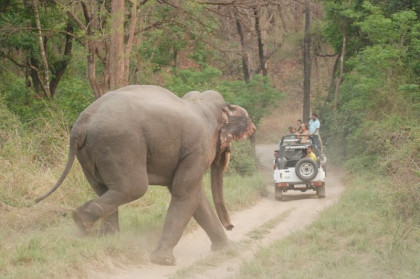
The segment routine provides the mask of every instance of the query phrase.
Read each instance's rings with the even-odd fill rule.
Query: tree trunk
[[[94,9],[94,5],[93,1],[86,2],[81,0],[80,4],[82,5],[83,13],[86,23],[86,28],[80,21],[76,21],[82,29],[86,29],[87,31],[86,47],[87,53],[87,65],[88,77],[90,85],[96,98],[100,97],[104,94],[104,90],[100,87],[96,77],[96,64],[95,57],[96,49],[96,44],[94,32],[95,26],[93,17],[90,11]],[[77,19],[73,14],[69,13],[73,19]]]
[[[340,84],[342,83],[344,67],[344,61],[346,49],[346,34],[347,33],[343,32],[342,47],[340,57],[340,67],[339,74],[338,78],[336,82],[336,86],[335,90],[334,99],[333,109],[336,114],[337,112],[338,104],[339,92]]]
[[[248,61],[248,57],[246,49],[246,45],[245,38],[243,32],[242,24],[236,13],[235,17],[236,25],[238,33],[240,38],[241,50],[242,62],[243,68],[244,80],[249,83],[250,75]]]
[[[258,8],[254,6],[253,9],[255,21],[255,28],[257,36],[258,51],[259,57],[260,65],[262,72],[263,76],[266,77],[267,75],[267,70],[265,64],[264,50],[263,48],[264,46],[262,42],[261,30],[260,25],[260,21]]]
[[[88,48],[87,46],[88,56],[87,54],[88,75],[89,81],[94,93],[95,97],[97,98],[101,97],[104,93],[103,91],[98,84],[98,82],[96,76],[95,52],[94,42],[93,41],[89,41],[87,42]]]
[[[124,43],[124,0],[112,0],[111,8],[112,12],[111,19],[111,35],[110,39],[109,62],[109,84],[110,90],[116,89],[124,85],[125,76]]]
[[[337,56],[334,63],[333,69],[331,75],[330,83],[327,96],[326,99],[327,102],[331,101],[333,97],[333,93],[335,89],[335,83],[337,70],[340,58],[340,55],[337,55]]]
[[[59,82],[64,74],[67,67],[70,60],[63,61],[58,65],[56,67],[55,71],[53,71],[53,76],[51,80],[50,86],[51,96],[53,98],[57,87]],[[66,41],[64,51],[64,53],[62,53],[66,56],[70,56],[72,51],[73,42],[73,38],[70,34],[74,33],[73,32],[73,26],[71,22],[68,22],[67,24],[66,31],[69,33],[64,37],[66,37]]]
[[[310,49],[311,44],[310,31],[310,13],[309,0],[305,0],[305,18],[304,41],[303,59],[304,65],[304,75],[303,110],[303,119],[304,123],[309,117],[310,113],[310,92],[311,88],[310,84],[311,72]]]
[[[42,35],[40,19],[39,12],[39,1],[37,0],[33,0],[33,8],[35,16],[35,20],[38,33],[39,44],[43,67],[43,80],[40,76],[39,80],[41,83],[44,92],[44,96],[48,98],[51,98],[50,86],[49,69],[44,42],[43,36]],[[38,75],[40,75],[40,71],[38,71]]]
[[[129,83],[129,78],[130,72],[129,68],[130,62],[130,56],[133,45],[134,44],[135,32],[137,21],[137,0],[131,0],[132,8],[131,7],[130,23],[128,33],[128,39],[127,43],[125,47],[124,60],[124,77],[123,81],[124,85],[128,85]]]

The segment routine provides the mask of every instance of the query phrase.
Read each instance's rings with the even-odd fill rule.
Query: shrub
[[[231,154],[231,158],[230,162],[229,167],[225,173],[229,175],[235,174],[244,175],[251,175],[255,172],[257,164],[257,160],[254,149],[252,145],[250,140],[245,140],[243,141],[235,141],[232,143]]]

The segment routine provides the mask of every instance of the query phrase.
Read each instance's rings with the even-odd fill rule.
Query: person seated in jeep
[[[273,166],[273,170],[277,169],[276,168],[278,169],[280,164],[279,159],[279,152],[278,150],[274,150],[274,155]]]
[[[303,125],[300,133],[299,134],[300,139],[299,143],[307,143],[309,139],[309,133],[307,127],[304,125]]]
[[[316,155],[313,151],[313,147],[312,146],[308,146],[307,151],[307,153],[306,158],[310,159],[317,163],[318,160]]]

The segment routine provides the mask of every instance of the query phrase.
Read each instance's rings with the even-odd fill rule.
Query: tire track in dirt
[[[176,266],[160,266],[149,263],[143,266],[119,268],[107,273],[91,272],[87,277],[92,278],[128,279],[135,278],[171,278],[176,277],[177,272],[182,272],[186,278],[224,278],[235,274],[243,261],[252,259],[259,248],[269,246],[275,241],[302,229],[314,221],[322,210],[336,202],[344,189],[340,173],[329,166],[329,171],[326,180],[326,198],[318,199],[314,191],[303,192],[291,191],[284,194],[284,201],[275,201],[273,187],[270,182],[268,186],[269,195],[258,202],[250,208],[230,214],[235,228],[231,231],[227,231],[228,237],[239,245],[230,252],[211,252],[210,247],[211,243],[204,231],[200,228],[183,236],[174,250],[174,255],[177,259]],[[261,171],[271,182],[271,164],[275,145],[257,145],[257,154],[261,162],[262,167]],[[252,231],[262,230],[256,237],[252,237]],[[267,224],[271,222],[275,222],[268,229]],[[220,256],[222,260],[215,259]]]

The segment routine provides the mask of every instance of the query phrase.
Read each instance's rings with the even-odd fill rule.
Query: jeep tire
[[[325,198],[325,184],[321,186],[316,189],[316,193],[319,199],[320,198]]]
[[[312,160],[307,158],[304,158],[299,160],[296,164],[295,169],[296,175],[303,181],[310,181],[314,179],[317,176],[318,172],[318,167],[316,163]]]
[[[281,202],[282,198],[282,192],[283,192],[282,188],[278,187],[275,183],[274,185],[274,190],[275,198],[276,200],[280,200]]]

